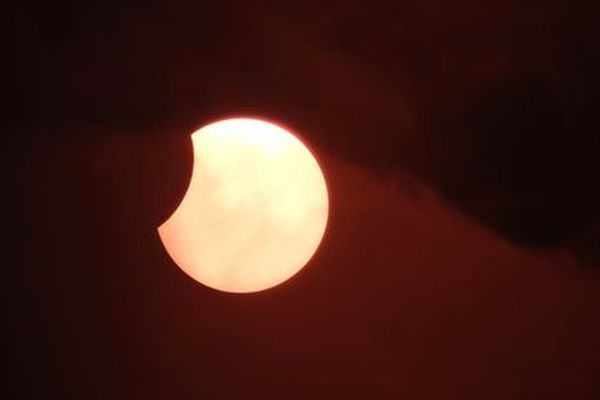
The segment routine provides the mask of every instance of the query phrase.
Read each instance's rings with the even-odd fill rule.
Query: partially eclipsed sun
[[[220,121],[201,128],[192,135],[194,154],[193,172],[189,187],[179,207],[158,230],[161,239],[170,256],[181,269],[200,283],[218,290],[239,293],[260,291],[277,285],[293,276],[310,260],[321,242],[328,219],[328,193],[322,172],[316,160],[303,143],[288,131],[276,125],[261,120],[241,118]]]

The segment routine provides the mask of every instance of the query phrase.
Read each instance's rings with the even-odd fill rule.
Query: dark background
[[[3,356],[9,366],[6,398],[232,398],[593,399],[600,397],[600,295],[598,289],[600,230],[600,179],[598,6],[591,1],[408,1],[389,2],[149,2],[145,3],[77,2],[24,3],[6,9],[4,149],[9,191],[6,215],[11,236],[4,278]],[[216,118],[241,115],[270,118],[296,131],[319,156],[330,186],[331,218],[323,244],[310,265],[290,281],[270,291],[244,296],[218,293],[195,283],[172,265],[154,230],[177,207],[191,174],[191,131]]]

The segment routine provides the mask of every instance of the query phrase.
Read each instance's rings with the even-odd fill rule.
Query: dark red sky
[[[5,267],[6,313],[3,346],[13,398],[235,398],[592,399],[600,398],[600,297],[598,269],[599,206],[598,88],[594,9],[584,2],[409,1],[378,5],[327,1],[312,5],[189,2],[126,6],[107,3],[24,4],[11,11],[10,81],[7,90],[12,101],[3,146],[8,149],[10,222],[15,222],[16,259]],[[274,119],[298,131],[321,158],[331,189],[331,218],[327,234],[314,260],[295,278],[274,290],[246,296],[218,293],[195,283],[177,269],[162,248],[155,229],[180,200],[191,172],[191,131],[217,116],[254,115]]]

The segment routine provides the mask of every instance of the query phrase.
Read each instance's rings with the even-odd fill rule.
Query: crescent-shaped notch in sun
[[[162,243],[173,260],[184,272],[202,284],[221,291],[241,293],[260,291],[278,285],[293,276],[310,260],[322,240],[328,219],[328,192],[323,174],[315,158],[304,144],[290,132],[277,125],[259,119],[237,118],[224,120],[207,125],[192,134],[194,158],[192,177],[186,194],[175,212],[157,229]]]

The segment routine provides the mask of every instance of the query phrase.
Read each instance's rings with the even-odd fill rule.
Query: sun
[[[320,244],[327,224],[329,207],[327,186],[321,168],[313,155],[305,145],[289,131],[275,124],[259,119],[238,118],[219,121],[206,126],[191,134],[194,152],[193,172],[187,192],[177,209],[158,230],[161,240],[172,259],[183,271],[202,284],[221,291],[243,293],[264,290],[282,283],[297,273],[310,260]]]

